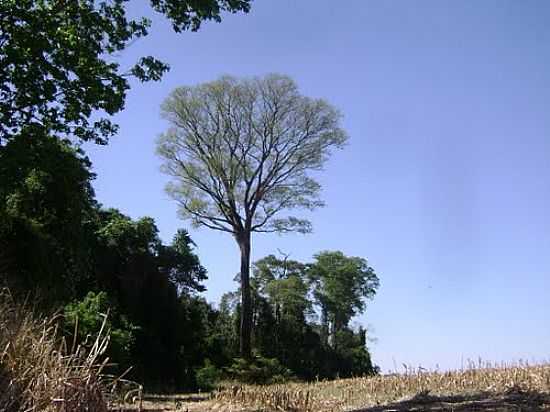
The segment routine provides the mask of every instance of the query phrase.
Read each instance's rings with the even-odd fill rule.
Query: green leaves
[[[226,370],[230,377],[244,383],[265,385],[268,384],[283,383],[293,378],[293,372],[280,363],[278,359],[274,358],[266,358],[256,353],[250,360],[239,358],[234,359],[233,364],[229,367]]]
[[[0,147],[0,238],[1,246],[11,254],[13,261],[7,277],[16,280],[22,287],[32,289],[42,287],[50,291],[52,298],[57,290],[61,296],[73,292],[82,277],[89,273],[89,236],[91,232],[87,223],[94,218],[95,201],[91,181],[94,176],[90,169],[90,162],[83,154],[68,143],[54,137],[36,135],[14,140]]]
[[[92,116],[113,115],[123,109],[129,84],[127,76],[133,76],[142,81],[158,81],[170,67],[151,56],[141,57],[128,72],[121,71],[117,62],[111,61],[134,40],[147,35],[151,22],[147,18],[128,19],[126,13],[127,0],[96,1],[92,0],[67,1],[61,0],[5,0],[0,2],[0,145],[25,133],[33,132],[69,136],[73,135],[82,140],[105,144],[117,131],[117,126],[107,116],[91,122]],[[211,0],[198,2],[191,0],[152,0],[151,4],[155,10],[163,13],[171,20],[176,31],[189,29],[197,30],[203,20],[221,21],[220,11],[249,11],[249,0]]]
[[[373,269],[367,263],[365,259],[357,257],[348,257],[339,251],[325,251],[314,255],[315,261],[309,268],[308,275],[315,286],[314,295],[322,308],[327,312],[333,325],[335,332],[345,327],[353,316],[364,311],[365,307],[365,300],[373,297],[379,286],[379,280]]]
[[[174,90],[162,105],[163,116],[171,123],[171,128],[158,139],[157,152],[164,159],[163,170],[174,178],[166,190],[179,203],[181,216],[190,219],[194,225],[231,233],[239,245],[241,256],[242,317],[240,342],[241,356],[250,358],[252,315],[249,282],[251,232],[311,232],[310,221],[289,214],[295,209],[313,209],[323,205],[319,198],[320,186],[308,173],[321,168],[333,149],[342,147],[348,137],[340,126],[340,113],[324,101],[311,99],[300,94],[296,84],[287,76],[272,74],[264,77],[239,79],[228,76],[193,87],[180,87]],[[159,7],[164,7],[165,3],[159,0]]]
[[[169,70],[169,66],[151,56],[147,56],[140,59],[138,63],[131,69],[130,73],[137,78],[142,81],[157,81],[161,80],[163,74]]]
[[[190,29],[196,32],[200,27],[201,23],[206,20],[213,20],[217,22],[221,21],[221,11],[237,12],[239,11],[248,12],[250,9],[250,0],[212,0],[192,1],[166,0],[151,0],[151,4],[155,10],[164,14],[172,21],[173,28],[177,32]]]
[[[306,282],[306,276],[307,266],[297,261],[285,258],[280,259],[273,255],[269,255],[253,263],[253,273],[252,284],[258,294],[265,295],[270,303],[288,319],[292,321],[296,320],[301,321],[312,311],[312,305],[308,298],[309,288]]]
[[[308,173],[321,169],[333,149],[342,148],[348,136],[340,126],[340,113],[323,100],[309,98],[300,94],[296,84],[287,76],[272,74],[261,78],[240,79],[224,76],[215,81],[191,87],[180,87],[174,90],[162,106],[163,115],[173,126],[158,139],[158,154],[165,160],[163,170],[174,178],[168,191],[180,204],[183,216],[190,218],[195,224],[233,233],[242,232],[311,232],[309,221],[288,214],[294,209],[314,209],[324,205],[319,196],[321,187]]]
[[[128,84],[118,73],[118,65],[106,63],[104,55],[110,52],[106,49],[120,50],[126,46],[127,42],[142,31],[140,23],[131,28],[126,20],[116,17],[124,14],[123,2],[103,3],[97,10],[93,1],[66,2],[50,1],[38,2],[27,0],[23,1],[8,1],[0,3],[0,15],[2,19],[2,30],[0,34],[0,83],[2,87],[0,93],[0,142],[10,139],[31,127],[42,131],[68,135],[73,134],[83,140],[93,140],[99,143],[105,143],[107,138],[116,132],[116,126],[106,119],[102,119],[96,128],[94,123],[90,124],[88,120],[93,110],[102,110],[112,114],[122,109]]]
[[[110,357],[117,362],[124,362],[126,367],[131,363],[131,352],[135,343],[135,335],[141,328],[134,325],[123,315],[119,314],[118,308],[110,301],[106,292],[89,292],[82,300],[73,302],[66,305],[64,309],[64,314],[65,324],[69,332],[77,332],[77,338],[80,343],[89,344],[93,343],[94,339],[99,333],[104,322],[110,337],[110,343],[108,349]]]

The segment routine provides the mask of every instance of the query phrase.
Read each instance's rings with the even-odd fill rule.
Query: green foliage
[[[74,148],[67,142],[49,136],[37,135],[12,141],[0,148],[0,266],[1,274],[17,289],[32,290],[36,288],[48,289],[47,299],[54,300],[65,298],[76,291],[90,270],[90,244],[96,205],[91,182],[94,176],[90,170],[90,163],[80,150]]]
[[[163,245],[158,235],[158,230],[153,219],[148,217],[141,218],[135,221],[116,210],[111,209],[99,211],[100,224],[96,232],[98,243],[98,263],[99,273],[104,283],[111,287],[119,289],[119,295],[124,294],[125,283],[130,282],[134,284],[132,293],[136,294],[150,276],[157,276],[174,285],[180,292],[187,291],[200,291],[205,290],[201,283],[207,278],[206,271],[200,264],[198,257],[193,251],[194,243],[185,230],[178,230],[171,245]]]
[[[295,372],[297,376],[304,379],[342,377],[370,374],[376,372],[366,345],[366,330],[353,331],[348,325],[350,317],[346,317],[334,310],[345,309],[344,315],[355,314],[359,309],[364,310],[366,304],[363,300],[373,296],[378,286],[378,279],[365,260],[358,258],[348,258],[340,252],[324,252],[315,256],[316,260],[312,265],[290,260],[287,255],[280,259],[272,255],[259,260],[253,264],[253,276],[251,282],[253,291],[254,345],[264,356],[274,357]],[[337,298],[345,301],[330,306],[325,303]],[[321,325],[314,322],[316,312],[321,312]],[[315,309],[312,304],[311,296],[317,296]],[[325,260],[329,260],[332,266],[327,265]]]
[[[323,317],[322,322],[325,329],[330,325],[332,329],[330,333],[334,341],[334,334],[345,329],[353,316],[365,310],[365,301],[373,297],[379,286],[379,280],[373,269],[369,266],[366,260],[358,257],[347,257],[341,252],[324,251],[314,256],[315,262],[309,267],[308,275],[314,287],[313,293],[321,309]]]
[[[155,10],[164,14],[171,19],[174,30],[178,32],[189,29],[195,31],[199,29],[202,21],[208,20],[221,21],[221,12],[226,11],[234,13],[240,11],[248,12],[250,9],[250,0],[203,0],[199,2],[195,1],[167,0],[151,0],[151,4]]]
[[[325,101],[302,96],[295,82],[287,76],[272,74],[261,78],[241,79],[225,76],[215,81],[192,87],[180,87],[173,91],[162,106],[163,114],[173,126],[158,140],[158,153],[164,160],[164,171],[175,178],[167,191],[178,201],[182,215],[191,219],[193,224],[236,234],[255,232],[309,232],[311,228],[309,221],[291,216],[281,216],[287,211],[299,208],[311,210],[323,204],[319,199],[320,185],[309,175],[309,171],[321,169],[333,149],[342,147],[348,136],[340,126],[340,113]]]
[[[69,142],[54,137],[37,134],[27,139],[12,139],[0,148],[0,279],[14,286],[14,292],[24,294],[39,290],[46,310],[65,306],[66,334],[73,334],[78,319],[77,338],[79,343],[96,334],[107,312],[111,339],[110,359],[124,368],[133,365],[131,377],[156,390],[179,390],[211,387],[220,370],[229,367],[232,377],[250,382],[265,383],[288,379],[292,371],[298,378],[307,379],[361,375],[375,372],[365,342],[365,331],[353,331],[348,325],[350,317],[364,309],[365,299],[373,296],[378,285],[376,275],[363,259],[345,257],[341,252],[324,252],[310,265],[288,259],[269,256],[254,263],[251,284],[252,342],[258,353],[249,360],[233,360],[239,353],[239,330],[242,314],[239,292],[225,294],[217,310],[196,293],[204,290],[206,271],[201,265],[192,240],[186,230],[179,230],[170,244],[162,244],[154,219],[147,217],[133,219],[114,209],[102,209],[96,202],[91,185],[93,177],[88,159]],[[327,325],[315,323],[315,314],[324,311]],[[331,339],[324,339],[325,328]]]
[[[15,137],[32,131],[66,136],[73,135],[83,140],[90,140],[103,144],[116,132],[117,126],[106,117],[95,120],[94,112],[100,111],[112,115],[123,109],[127,91],[130,86],[128,77],[133,76],[142,81],[159,80],[169,66],[151,56],[142,57],[126,72],[113,60],[136,39],[147,36],[151,22],[147,18],[129,19],[126,13],[126,0],[101,1],[21,0],[2,0],[0,6],[0,145]],[[181,0],[151,0],[151,7],[169,17],[176,31],[189,29],[197,30],[203,20],[220,21],[220,13],[224,10],[233,12],[249,10],[249,0],[213,0],[203,1]]]
[[[293,372],[285,367],[275,358],[267,358],[256,353],[250,360],[242,358],[235,358],[232,365],[225,370],[230,377],[244,383],[259,384],[264,384],[283,383],[293,378]]]
[[[365,330],[361,328],[356,332],[348,328],[336,332],[334,339],[334,347],[336,348],[333,352],[333,356],[332,361],[338,365],[338,373],[340,376],[351,377],[376,374],[377,370],[372,363],[371,358],[364,341],[365,337]]]
[[[195,245],[187,231],[183,229],[179,229],[174,237],[171,246],[161,246],[158,251],[158,257],[160,265],[159,270],[173,283],[177,286],[180,292],[200,291],[201,292],[207,289],[200,283],[207,279],[206,269],[201,266],[198,256],[194,253],[192,249]]]
[[[202,390],[207,391],[213,390],[216,386],[220,380],[222,376],[222,372],[217,367],[212,364],[208,358],[204,360],[205,362],[204,366],[196,371],[196,377],[197,387]]]
[[[311,311],[310,301],[306,298],[308,286],[304,283],[307,266],[300,262],[294,260],[290,260],[286,257],[279,259],[273,255],[269,255],[253,263],[253,275],[252,284],[258,293],[268,296],[273,303],[284,303],[285,308],[292,308],[304,313]]]
[[[204,345],[208,322],[208,309],[192,293],[204,289],[201,283],[206,277],[206,273],[192,249],[193,243],[185,231],[179,231],[171,245],[163,245],[158,236],[158,230],[151,217],[134,220],[113,209],[100,211],[100,224],[97,231],[97,282],[114,297],[132,322],[142,327],[136,337],[134,356],[134,376],[146,384],[156,385],[164,380],[166,386],[174,388],[181,384],[191,388],[194,384],[193,370],[200,365],[205,356]]]
[[[106,292],[89,292],[82,300],[73,302],[65,306],[64,313],[65,324],[68,332],[72,332],[76,330],[77,334],[76,338],[82,343],[92,343],[100,331],[104,322],[110,338],[109,353],[110,358],[116,362],[122,363],[121,367],[127,367],[131,365],[133,347],[135,343],[135,334],[140,328],[130,323],[126,317],[120,314],[116,307],[109,300]]]
[[[206,270],[201,266],[192,240],[185,231],[179,230],[172,244],[166,245],[160,241],[154,220],[146,217],[134,220],[113,209],[101,209],[95,200],[91,185],[92,175],[88,159],[68,142],[54,137],[36,135],[27,139],[15,139],[0,147],[0,282],[10,284],[15,295],[39,294],[42,309],[48,311],[66,306],[68,324],[67,333],[71,333],[77,314],[79,318],[79,340],[84,341],[87,334],[95,334],[103,319],[101,314],[111,308],[108,326],[112,329],[111,361],[126,366],[133,365],[132,377],[149,384],[166,381],[173,385],[194,386],[194,369],[202,365],[206,349],[193,351],[188,357],[181,355],[182,347],[192,347],[191,338],[207,349],[211,311],[205,310],[205,315],[187,317],[187,308],[201,308],[185,297],[204,289],[202,283],[206,278]],[[223,347],[223,340],[218,339],[218,345]],[[235,355],[225,354],[227,359]]]

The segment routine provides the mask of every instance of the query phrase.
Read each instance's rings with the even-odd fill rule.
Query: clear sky
[[[115,117],[122,129],[107,147],[86,147],[98,176],[95,185],[99,201],[135,217],[154,216],[165,241],[170,241],[177,228],[191,226],[176,217],[176,204],[162,191],[168,178],[159,171],[160,161],[154,153],[155,138],[169,126],[161,119],[159,105],[173,88],[212,80],[223,74],[250,76],[276,72],[291,75],[306,95],[325,98],[344,113],[344,126],[351,138],[348,146],[333,157],[320,177],[326,207],[310,214],[315,230],[311,235],[254,235],[253,259],[281,250],[304,262],[320,250],[342,250],[345,254],[367,258],[381,279],[380,292],[356,321],[371,327],[373,360],[386,371],[402,364],[459,368],[463,359],[482,357],[490,361],[548,360],[550,356],[550,1],[485,1],[255,0],[248,15],[227,15],[221,24],[207,23],[198,33],[175,34],[163,19],[153,15],[143,0],[132,3],[132,13],[153,17],[152,34],[119,56],[125,66],[143,54],[153,54],[169,63],[172,69],[160,83],[136,84],[129,94],[125,111]],[[236,287],[231,280],[239,268],[238,251],[233,239],[225,233],[190,229],[201,259],[209,272],[207,299],[214,302],[225,292]]]

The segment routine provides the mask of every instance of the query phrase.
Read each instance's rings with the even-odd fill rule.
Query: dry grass
[[[73,344],[70,349],[59,336],[57,328],[58,322],[56,317],[40,319],[33,315],[28,306],[16,304],[7,290],[3,289],[0,293],[0,411],[14,412],[19,411],[60,411],[64,412],[83,411],[106,412],[108,408],[106,397],[107,390],[116,386],[117,379],[111,382],[110,388],[101,373],[106,364],[106,359],[101,362],[100,358],[108,344],[108,334],[101,330],[95,340],[84,346]]]
[[[407,369],[404,373],[384,376],[348,379],[310,383],[293,383],[267,386],[233,385],[207,396],[192,396],[148,399],[141,404],[142,387],[119,377],[107,377],[101,373],[107,362],[98,361],[108,345],[107,333],[100,336],[86,349],[82,346],[67,347],[58,337],[56,318],[38,319],[25,306],[15,305],[7,290],[0,290],[0,411],[12,412],[27,411],[50,411],[69,412],[84,411],[105,412],[112,409],[161,411],[218,412],[243,411],[335,412],[346,411],[378,412],[417,411],[484,411],[488,412],[535,411],[550,411],[550,364],[530,365],[523,363],[512,365],[471,364],[462,370],[451,372],[428,371],[421,369]],[[114,393],[126,393],[122,400]],[[126,406],[133,401],[134,407]]]
[[[550,364],[531,366],[527,364],[518,364],[513,366],[501,365],[470,365],[462,370],[451,372],[444,372],[407,369],[405,373],[386,376],[346,379],[305,384],[295,383],[282,385],[260,386],[232,386],[212,395],[218,405],[225,405],[224,410],[239,410],[240,406],[251,410],[304,412],[313,411],[347,411],[352,410],[375,411],[430,410],[445,411],[474,410],[497,411],[550,411]]]

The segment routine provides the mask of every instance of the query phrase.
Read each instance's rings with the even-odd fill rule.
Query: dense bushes
[[[140,328],[134,325],[127,320],[126,316],[119,314],[116,306],[109,302],[106,292],[89,292],[82,301],[76,301],[65,306],[64,315],[66,335],[78,340],[82,344],[87,345],[91,345],[90,338],[97,334],[101,327],[105,327],[110,337],[110,341],[107,353],[110,359],[114,359],[121,368],[129,368],[132,364],[132,353],[135,343],[135,334]],[[77,336],[71,336],[76,331]]]
[[[240,358],[236,358],[230,367],[226,369],[228,376],[243,383],[256,384],[264,384],[281,383],[290,380],[293,376],[292,371],[285,367],[275,358],[266,358],[258,354],[254,354],[251,360]]]
[[[208,391],[213,390],[222,378],[222,372],[215,366],[211,363],[209,359],[205,359],[205,363],[204,366],[196,371],[196,379],[197,387],[201,390]]]

